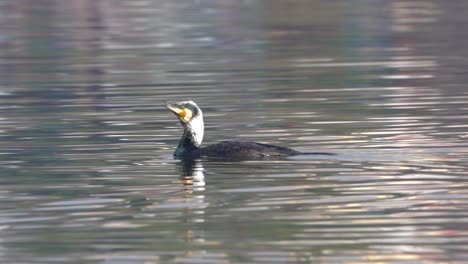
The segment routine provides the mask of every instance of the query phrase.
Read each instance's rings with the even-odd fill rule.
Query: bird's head
[[[178,118],[181,122],[183,124],[188,124],[194,121],[195,120],[202,118],[202,112],[195,102],[191,101],[185,101],[181,102],[178,102],[173,104],[165,103],[165,107],[172,111]]]
[[[176,115],[184,128],[184,134],[182,140],[188,139],[194,146],[198,147],[202,144],[204,133],[204,126],[203,115],[201,110],[194,101],[184,101],[176,103],[172,104],[166,103],[164,105]]]

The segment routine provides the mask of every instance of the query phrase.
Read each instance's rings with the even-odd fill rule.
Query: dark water
[[[468,93],[467,4],[463,1],[156,1],[145,0],[123,1],[40,1],[0,1],[0,249],[0,263],[378,263],[462,263],[468,261]],[[161,102],[193,99],[204,109],[206,128],[205,144],[233,138],[275,144],[303,151],[327,151],[339,154],[331,157],[301,156],[281,161],[221,162],[201,161],[189,164],[171,158],[182,130]]]

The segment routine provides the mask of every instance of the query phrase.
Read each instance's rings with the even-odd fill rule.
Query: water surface
[[[0,170],[0,263],[375,263],[460,263],[468,261],[468,187],[468,124],[467,59],[466,6],[463,1],[374,2],[364,1],[233,1],[164,2],[160,1],[45,1],[0,2]],[[301,156],[279,161],[217,162],[210,161],[182,162],[171,157],[182,131],[174,116],[161,105],[163,101],[195,100],[204,110],[206,129],[205,144],[231,139],[255,141],[290,147],[304,152],[319,151],[338,153],[334,156]]]

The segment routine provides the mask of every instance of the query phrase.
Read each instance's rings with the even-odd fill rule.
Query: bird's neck
[[[184,124],[184,132],[181,138],[178,146],[174,154],[179,157],[197,149],[201,146],[203,138],[204,132],[204,126],[202,118],[201,120],[194,120],[190,123]]]

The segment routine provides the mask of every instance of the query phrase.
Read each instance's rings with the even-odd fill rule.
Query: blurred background
[[[178,1],[142,0],[41,0],[0,0],[0,263],[372,263],[463,263],[468,261],[468,178],[468,91],[466,87],[468,59],[468,2],[460,0],[381,1],[357,0],[338,1],[216,0]],[[301,157],[281,161],[219,162],[199,161],[188,164],[171,158],[182,131],[175,117],[162,106],[163,101],[195,100],[205,113],[205,144],[231,139],[277,144],[303,151],[325,151],[339,154],[332,157]]]

